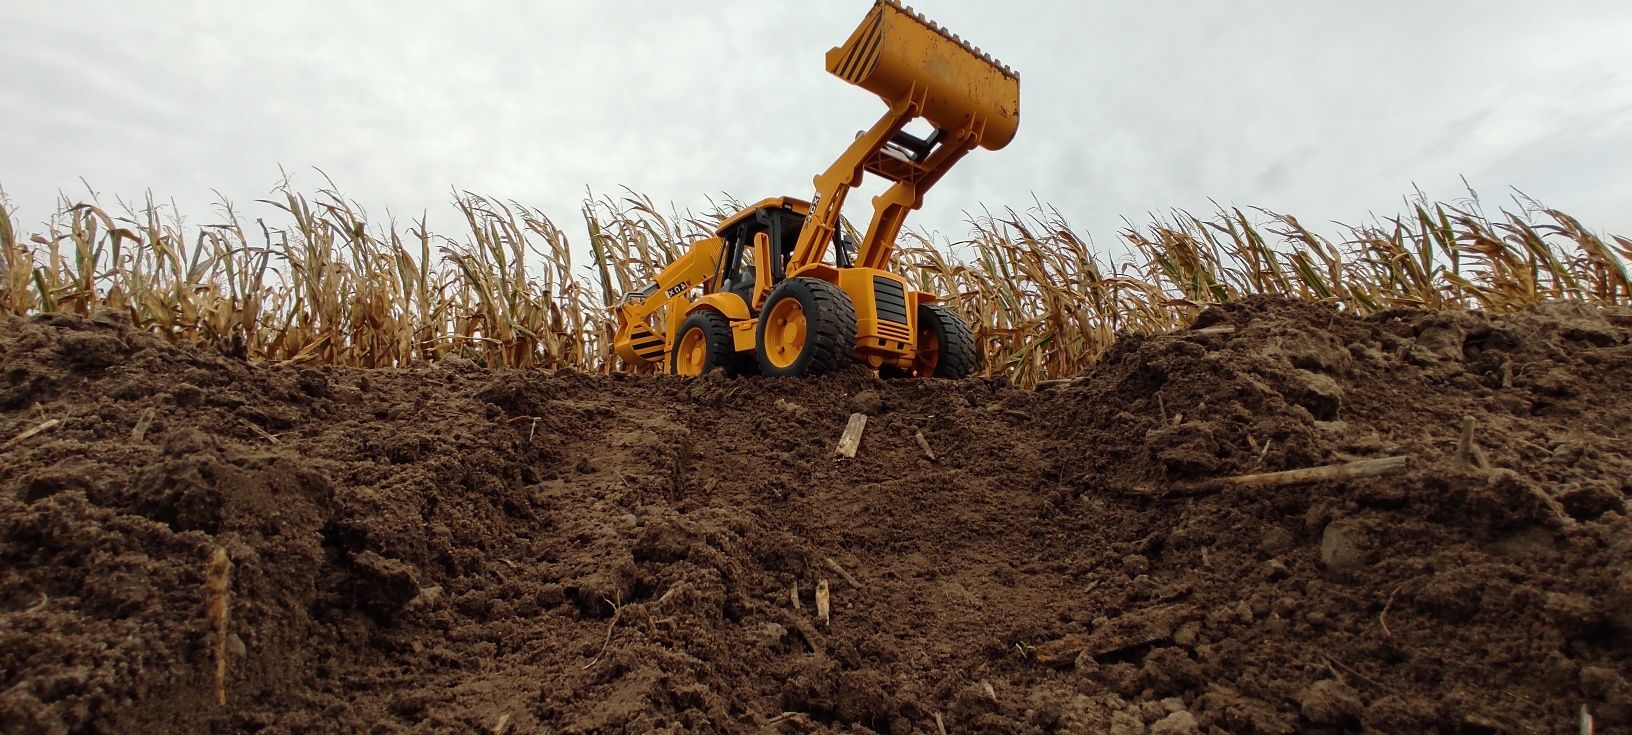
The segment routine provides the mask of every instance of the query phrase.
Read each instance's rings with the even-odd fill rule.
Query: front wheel
[[[734,375],[739,373],[739,362],[735,354],[729,321],[721,314],[710,311],[700,311],[687,317],[682,323],[678,331],[678,340],[674,347],[670,360],[671,373],[679,375],[703,375],[717,368],[723,368],[727,374]]]
[[[973,374],[977,366],[977,357],[973,336],[964,320],[955,313],[939,304],[919,304],[917,312],[918,323],[916,352],[913,371],[916,376],[955,379],[966,378]]]
[[[856,319],[854,307],[846,293],[833,284],[815,278],[798,277],[785,280],[770,293],[759,317],[756,354],[761,374],[767,376],[806,377],[836,372],[853,362],[856,343]]]

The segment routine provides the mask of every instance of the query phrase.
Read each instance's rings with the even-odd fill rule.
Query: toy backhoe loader
[[[1019,81],[1016,73],[895,0],[879,0],[846,42],[826,54],[827,71],[882,98],[889,110],[815,180],[816,194],[810,202],[786,197],[765,199],[723,221],[712,237],[693,243],[646,288],[625,295],[615,309],[619,327],[613,343],[616,353],[633,369],[697,375],[719,368],[731,374],[755,372],[769,376],[809,376],[831,372],[857,361],[890,376],[962,378],[976,370],[976,348],[968,326],[932,294],[913,290],[905,278],[889,269],[895,242],[908,212],[921,207],[925,193],[974,147],[999,150],[1010,142],[1018,127]],[[849,190],[860,186],[867,172],[894,183],[873,201],[874,214],[858,246],[841,232],[841,209]],[[934,129],[924,138],[904,129],[921,117]],[[667,306],[660,329],[647,321]]]

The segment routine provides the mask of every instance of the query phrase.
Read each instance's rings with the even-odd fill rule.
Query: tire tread
[[[979,363],[973,335],[963,318],[941,304],[920,304],[918,316],[920,320],[930,319],[939,333],[941,345],[941,352],[933,376],[921,376],[952,379],[963,379],[975,373]]]
[[[798,277],[785,280],[771,295],[760,313],[768,314],[773,303],[782,298],[797,298],[803,294],[806,305],[806,349],[811,350],[809,358],[792,370],[775,368],[763,356],[763,349],[756,350],[761,373],[765,375],[784,375],[813,376],[838,372],[853,362],[856,337],[856,312],[848,294],[832,283],[810,277]],[[758,337],[763,343],[763,325]]]

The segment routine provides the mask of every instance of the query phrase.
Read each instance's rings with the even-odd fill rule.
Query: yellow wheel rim
[[[918,330],[917,349],[914,361],[914,374],[919,377],[933,377],[938,364],[940,349],[940,343],[937,331],[926,326]]]
[[[675,373],[682,375],[701,375],[707,360],[707,342],[705,332],[700,328],[693,328],[685,333],[682,338],[675,354]]]
[[[803,349],[806,337],[806,318],[801,305],[797,299],[789,297],[779,300],[770,311],[764,334],[765,343],[764,348],[768,361],[777,368],[788,368],[797,360]]]

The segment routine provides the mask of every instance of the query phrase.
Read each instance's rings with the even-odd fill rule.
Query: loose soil
[[[1396,311],[1359,319],[1325,307],[1259,299],[1206,311],[1190,332],[1124,340],[1087,374],[1034,392],[996,380],[883,382],[859,373],[806,382],[713,376],[695,379],[494,371],[467,364],[378,371],[248,364],[204,347],[174,347],[109,315],[0,321],[0,732],[945,732],[1279,733],[1306,732],[1577,733],[1584,707],[1600,732],[1632,732],[1632,535],[1626,507],[1632,473],[1632,314],[1561,305],[1509,316]],[[1217,478],[1407,455],[1403,474],[1250,490],[1220,487]],[[218,549],[230,560],[224,637],[206,572]],[[870,414],[858,456],[839,460],[833,450],[850,412]],[[217,660],[225,660],[224,705],[214,695]],[[831,598],[829,619],[818,617],[818,589]],[[1471,448],[1459,448],[1464,417],[1471,417]]]

